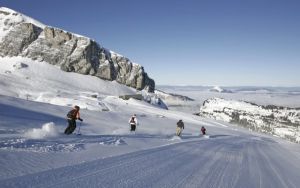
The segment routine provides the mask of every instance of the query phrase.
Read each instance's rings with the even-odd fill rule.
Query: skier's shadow
[[[213,138],[224,137],[231,136],[229,135],[209,135],[209,138]]]
[[[181,137],[182,139],[186,139],[199,138],[213,138],[226,137],[231,135],[210,135],[204,134],[206,135],[198,134],[199,135],[195,134],[185,133],[186,134],[182,134]]]
[[[200,138],[202,135],[197,134],[199,135],[195,134],[185,133],[182,133],[180,137],[182,139],[189,139],[196,138]]]

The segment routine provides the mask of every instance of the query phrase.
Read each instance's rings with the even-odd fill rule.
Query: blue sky
[[[148,75],[154,79],[158,85],[162,84],[183,85],[212,85],[235,86],[300,86],[300,1],[296,0],[150,0],[97,0],[73,1],[53,0],[49,1],[33,0],[1,0],[0,5],[13,9],[36,19],[45,24],[57,27],[95,39],[102,46],[126,56],[131,60],[144,66]]]

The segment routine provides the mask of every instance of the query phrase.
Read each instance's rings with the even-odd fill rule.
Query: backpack
[[[135,123],[135,118],[133,116],[130,121],[130,123]]]
[[[67,115],[68,118],[72,119],[76,119],[77,110],[75,109],[73,109],[69,111]]]

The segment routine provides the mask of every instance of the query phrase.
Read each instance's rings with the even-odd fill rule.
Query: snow
[[[109,95],[114,95],[116,96],[128,94],[135,94],[135,90],[115,82],[105,81],[96,77],[61,71],[58,67],[53,66],[47,63],[34,61],[30,59],[19,57],[12,57],[10,58],[6,57],[4,58],[0,58],[0,84],[1,94],[36,101],[65,106],[72,106],[76,104],[80,105],[82,108],[101,111],[102,110],[107,110],[107,107],[97,99],[99,98],[103,98]]]
[[[210,90],[213,91],[218,92],[222,92],[224,90],[219,86],[215,86]]]
[[[272,105],[296,108],[300,107],[300,87],[292,88],[287,88],[279,87],[281,88],[268,87],[262,88],[264,87],[221,87],[227,90],[232,91],[231,93],[218,92],[214,92],[210,91],[211,86],[156,86],[156,89],[162,90],[168,93],[174,93],[190,97],[196,101],[190,101],[183,104],[179,103],[173,106],[173,101],[166,101],[166,103],[170,109],[184,111],[190,113],[194,113],[198,112],[200,107],[205,100],[212,98],[221,98],[229,100],[241,101],[245,101],[252,102],[259,105]]]
[[[237,121],[236,116],[238,113],[238,119],[248,123],[254,129],[284,138],[286,138],[297,142],[300,138],[300,133],[298,129],[300,121],[299,110],[295,109],[285,108],[277,109],[267,108],[246,102],[242,101],[231,100],[227,100],[219,98],[214,98],[206,101],[200,109],[200,114],[204,116],[223,121],[228,122]],[[232,114],[236,114],[235,116]]]
[[[13,20],[23,20],[23,22],[31,23],[39,27],[44,28],[45,26],[45,25],[38,21],[32,18],[22,14],[14,10],[10,9],[6,7],[0,7],[0,11],[2,11],[10,13],[11,16],[15,16]],[[23,19],[20,19],[21,18]]]
[[[115,57],[120,58],[124,58],[126,57],[122,55],[113,51],[106,49],[106,52],[110,54],[111,58],[117,58]],[[131,62],[133,67],[139,68],[140,67],[142,66],[134,62]]]
[[[0,33],[0,42],[4,36],[9,32],[12,27],[21,23],[31,23],[41,28],[45,28],[46,26],[38,21],[31,18],[27,16],[13,10],[5,7],[0,7],[0,28],[4,28],[3,29]]]
[[[300,187],[300,153],[299,146],[275,137],[248,131],[230,124],[207,119],[184,112],[163,109],[143,101],[133,99],[125,100],[118,97],[125,94],[136,94],[135,90],[115,82],[105,81],[92,76],[63,72],[57,67],[45,63],[19,57],[9,58],[0,58],[0,184],[2,188],[9,187],[276,187]],[[62,133],[67,126],[66,115],[73,105],[81,106],[80,112],[83,123],[76,122],[80,129],[81,135],[66,135]],[[129,132],[128,118],[133,114],[137,114],[138,124],[136,132]],[[184,120],[185,126],[181,137],[175,136],[176,122],[180,119]],[[202,126],[206,127],[208,135],[202,136],[200,130]]]
[[[30,130],[26,132],[25,132],[24,136],[27,138],[36,139],[41,139],[49,137],[54,137],[58,135],[58,130],[56,128],[54,123],[52,122],[48,122],[50,123],[43,124],[41,129],[39,129],[35,128]]]
[[[2,41],[2,38],[15,26],[21,23],[31,23],[40,28],[44,29],[47,25],[44,24],[32,18],[18,12],[14,10],[4,7],[0,7],[0,28],[4,28],[3,29],[0,33],[0,41]],[[77,37],[88,38],[88,37],[79,34],[73,33],[71,34]],[[61,29],[53,27],[52,28],[61,30]],[[67,33],[69,31],[64,30],[63,31]],[[41,34],[39,37],[43,37]]]

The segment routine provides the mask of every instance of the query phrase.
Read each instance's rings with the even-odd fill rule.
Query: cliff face
[[[69,72],[76,72],[82,74],[95,76],[110,81],[115,80],[120,83],[135,88],[139,90],[146,89],[150,92],[153,92],[155,88],[155,83],[153,79],[149,78],[143,67],[140,65],[133,63],[127,58],[104,48],[94,41],[86,37],[81,36],[56,28],[44,25],[28,17],[9,9],[1,7],[0,10],[0,29],[1,33],[0,38],[0,57],[9,56],[20,56],[29,58],[40,61],[44,61],[53,65],[60,66],[62,70]]]
[[[258,131],[267,133],[278,136],[300,143],[300,109],[296,108],[291,108],[275,106],[274,105],[262,106],[247,102],[241,101],[228,100],[216,98],[206,100],[200,108],[199,115],[215,119],[233,123],[246,127],[250,129]]]

